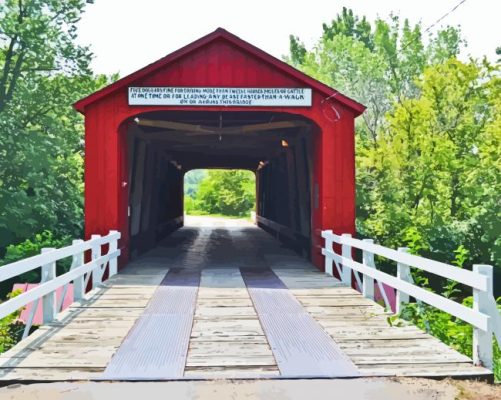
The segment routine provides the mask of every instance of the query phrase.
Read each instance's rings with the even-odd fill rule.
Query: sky
[[[289,34],[299,36],[309,49],[316,43],[322,32],[322,23],[331,21],[344,6],[353,9],[356,15],[366,15],[370,21],[380,17],[386,20],[391,12],[414,23],[420,22],[425,30],[462,0],[254,0],[250,1],[222,0],[94,0],[94,4],[89,4],[79,24],[79,43],[89,45],[94,55],[92,66],[96,73],[127,75],[216,29],[222,27],[278,58],[289,53]],[[487,56],[492,61],[496,60],[495,48],[501,45],[501,0],[467,0],[430,31],[449,25],[460,26],[468,45],[461,55],[465,59],[470,55],[477,57]]]

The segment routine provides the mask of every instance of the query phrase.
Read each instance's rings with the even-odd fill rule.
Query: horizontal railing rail
[[[258,225],[265,228],[277,238],[284,237],[299,246],[305,249],[310,246],[309,237],[303,233],[297,230],[291,228],[259,215],[255,215],[255,219]]]
[[[39,285],[0,304],[0,319],[28,305],[33,304],[26,322],[22,338],[26,338],[30,332],[40,300],[42,300],[43,323],[51,323],[62,309],[69,283],[73,282],[74,302],[83,299],[90,279],[92,278],[92,289],[97,288],[102,282],[107,270],[109,278],[117,273],[117,260],[121,253],[118,247],[118,241],[122,235],[116,231],[110,231],[107,236],[92,235],[90,241],[74,240],[72,245],[57,249],[49,248],[43,248],[41,254],[8,264],[0,267],[0,282],[23,274],[41,267],[41,280]],[[70,270],[56,277],[56,262],[72,256],[72,261]],[[56,292],[61,286],[63,290],[59,301],[57,301]],[[90,262],[85,262],[85,252],[90,252]],[[102,255],[102,246],[107,246],[107,253]]]
[[[91,249],[95,246],[103,245],[120,238],[120,233],[116,231],[111,231],[107,236],[93,235],[92,239],[86,241],[80,240],[75,240],[72,245],[57,249],[51,249],[51,251],[47,252],[14,262],[0,267],[0,282],[35,269],[40,266],[60,260]]]
[[[331,230],[321,231],[326,244],[321,253],[325,256],[325,272],[333,276],[334,266],[340,278],[347,285],[352,286],[352,276],[355,276],[357,286],[367,298],[374,299],[374,285],[377,284],[385,302],[386,307],[390,308],[383,284],[396,290],[396,314],[400,312],[403,305],[408,302],[410,297],[415,298],[417,302],[423,302],[466,322],[473,326],[473,360],[476,365],[482,365],[492,370],[493,366],[493,348],[492,339],[494,334],[501,349],[501,315],[498,310],[496,301],[493,295],[493,267],[488,265],[474,265],[471,271],[408,253],[408,249],[402,248],[396,250],[375,244],[371,239],[360,240],[352,238],[350,234],[335,235]],[[473,289],[473,309],[455,301],[416,285],[412,278],[411,268],[419,269],[462,284]],[[396,276],[386,273],[377,269],[374,259],[375,255],[397,262],[397,272]],[[353,249],[362,250],[362,262],[353,260]],[[341,254],[335,253],[334,244],[341,245]]]

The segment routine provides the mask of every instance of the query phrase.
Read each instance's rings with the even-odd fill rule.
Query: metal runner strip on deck
[[[173,379],[183,377],[193,320],[198,289],[200,281],[200,272],[175,269],[171,269],[166,275],[158,287],[144,312],[130,331],[107,366],[101,378],[112,380],[130,380]]]
[[[273,271],[269,270],[257,270],[241,268],[242,276],[247,286],[255,308],[276,360],[282,376],[293,377],[337,377],[360,376],[359,372],[356,367],[335,342],[299,303]]]

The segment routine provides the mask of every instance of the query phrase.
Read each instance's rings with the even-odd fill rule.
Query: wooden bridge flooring
[[[171,266],[201,269],[201,279],[184,375],[185,379],[280,377],[280,372],[238,268],[269,265],[304,307],[352,360],[362,374],[381,376],[474,377],[490,378],[491,372],[483,368],[473,366],[471,360],[412,325],[401,327],[390,326],[387,321],[388,313],[379,305],[362,297],[358,292],[316,270],[302,259],[282,247],[267,234],[252,226],[234,227],[202,227],[184,228],[171,236],[160,247],[140,258],[89,295],[88,299],[71,307],[59,315],[58,320],[49,326],[43,326],[18,345],[0,356],[0,380],[8,382],[17,381],[46,381],[98,379],[146,306],[156,288]]]

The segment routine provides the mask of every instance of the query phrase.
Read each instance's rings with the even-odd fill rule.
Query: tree
[[[192,198],[195,198],[199,186],[201,181],[207,176],[207,170],[197,169],[199,170],[192,170],[185,174],[184,183],[184,192],[185,196],[188,196]]]
[[[255,178],[253,173],[249,171],[237,170],[209,170],[206,176],[201,182],[195,197],[195,208],[203,213],[212,214],[219,214],[231,216],[248,216],[249,212],[254,208],[255,200]]]
[[[89,68],[91,55],[87,48],[75,45],[76,26],[86,2],[82,0],[8,0],[0,4],[0,60],[0,207],[0,257],[8,244],[17,243],[47,229],[51,229],[57,238],[65,235],[80,236],[82,228],[82,189],[83,125],[81,116],[72,109],[73,102],[108,83],[109,79],[105,77],[94,77]]]
[[[357,198],[357,229],[362,235],[376,238],[381,243],[393,246],[409,243],[416,251],[450,262],[455,249],[464,243],[470,255],[470,262],[493,262],[499,265],[499,230],[495,221],[499,220],[499,203],[495,194],[499,192],[500,176],[499,153],[499,85],[498,70],[484,61],[459,62],[456,57],[464,43],[458,28],[448,27],[433,34],[425,47],[420,24],[411,26],[406,19],[402,23],[398,17],[390,16],[389,21],[378,19],[372,23],[353,14],[351,10],[344,9],[331,23],[323,25],[323,35],[311,51],[307,50],[297,36],[291,36],[291,54],[287,60],[301,70],[365,104],[368,108],[356,125]]]
[[[330,25],[324,24],[324,33],[315,47],[309,52],[297,36],[291,36],[291,54],[288,61],[298,68],[366,104],[368,108],[356,126],[357,206],[357,229],[359,235],[373,238],[381,244],[393,247],[407,245],[413,253],[420,254],[462,267],[485,262],[501,268],[501,204],[498,199],[501,188],[501,83],[499,67],[490,65],[486,60],[462,62],[456,58],[463,43],[459,29],[448,27],[431,36],[425,47],[420,26],[411,27],[406,20],[401,27],[399,18],[391,16],[389,22],[378,19],[372,24],[344,9]],[[443,312],[422,304],[410,303],[398,317],[410,320],[463,353],[471,356],[471,327]],[[460,291],[454,281],[438,281],[436,276],[412,271],[415,281],[431,290],[440,289],[445,297],[454,297],[468,307],[472,304],[471,292]],[[499,381],[501,360],[499,351],[495,345],[494,373]],[[384,265],[381,261],[378,266],[395,272],[394,265]],[[494,295],[501,295],[499,286],[494,282]]]
[[[490,67],[473,62],[464,63],[452,58],[444,63],[427,67],[422,76],[416,83],[421,95],[414,99],[405,99],[387,114],[388,128],[378,136],[378,148],[369,153],[375,169],[380,171],[380,183],[372,192],[370,201],[375,210],[363,221],[364,228],[395,244],[411,230],[417,231],[423,239],[426,250],[433,250],[436,257],[450,260],[455,249],[462,244],[467,247],[473,261],[493,262],[499,264],[500,258],[494,258],[498,251],[491,227],[500,211],[495,194],[500,188],[499,161],[494,157],[499,148],[499,133],[494,126],[499,123],[496,111],[496,99],[492,93],[499,93],[499,83]],[[486,213],[493,222],[480,225],[478,218]]]
[[[3,66],[0,78],[0,112],[4,109],[13,98],[18,84],[27,77],[34,78],[47,75],[55,71],[64,72],[70,74],[74,73],[89,72],[90,53],[87,48],[75,45],[74,40],[76,36],[77,24],[86,1],[82,0],[6,0],[0,7],[0,37],[7,45],[2,51],[2,58]]]
[[[361,19],[354,14],[352,10],[345,7],[344,6],[340,15],[339,15],[332,21],[330,25],[325,23],[323,25],[323,40],[331,40],[336,36],[340,35],[341,36],[351,37],[363,43],[368,48],[373,51],[374,47],[374,34],[370,25],[365,16]]]

